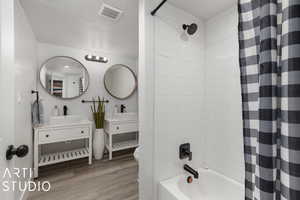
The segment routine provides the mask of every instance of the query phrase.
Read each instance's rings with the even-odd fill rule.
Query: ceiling
[[[138,53],[138,0],[20,0],[32,26],[38,41],[41,42],[54,44],[87,50],[91,51],[99,49],[110,52],[119,53],[130,56],[137,57]],[[238,0],[168,0],[168,2],[200,18],[207,19],[224,10],[232,6]],[[120,21],[115,22],[97,15],[103,3],[113,6],[123,11]]]
[[[136,57],[138,54],[138,0],[20,0],[21,3],[32,26],[38,41],[48,43],[88,50],[95,50],[99,49],[110,52],[113,52]],[[98,15],[100,9],[103,2],[104,2],[123,11],[123,13],[120,20],[115,22],[109,19],[104,18]]]
[[[198,18],[208,19],[212,17],[218,13],[229,8],[234,5],[235,2],[237,5],[237,0],[169,0],[167,1],[179,8],[181,8],[195,16],[200,17]]]

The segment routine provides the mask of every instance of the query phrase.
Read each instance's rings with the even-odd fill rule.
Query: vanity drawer
[[[130,132],[134,132],[138,131],[138,124],[136,123],[127,123],[125,124],[120,124],[112,125],[111,127],[114,134],[125,133]]]
[[[71,140],[75,140],[89,137],[89,128],[85,127],[87,128],[70,128],[51,130],[44,131],[40,131],[38,135],[39,139],[39,144],[45,144],[50,143],[67,141]]]

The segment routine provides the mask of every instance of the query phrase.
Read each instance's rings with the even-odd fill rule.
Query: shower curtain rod
[[[152,16],[154,16],[159,9],[167,2],[167,0],[163,0],[151,13]]]

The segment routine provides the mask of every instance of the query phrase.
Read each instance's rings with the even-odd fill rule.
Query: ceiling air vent
[[[112,20],[115,21],[119,20],[122,14],[122,11],[118,9],[113,7],[106,4],[103,4],[99,12],[100,17],[101,16]]]

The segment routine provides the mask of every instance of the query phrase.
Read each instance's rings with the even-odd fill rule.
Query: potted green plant
[[[104,97],[102,101],[101,100],[99,96],[97,102],[93,97],[93,106],[92,104],[91,109],[93,116],[93,117],[95,124],[95,130],[93,140],[93,151],[94,157],[97,161],[98,160],[102,159],[105,146],[104,141],[104,128],[105,110]],[[96,101],[98,104],[99,105],[96,105]]]

